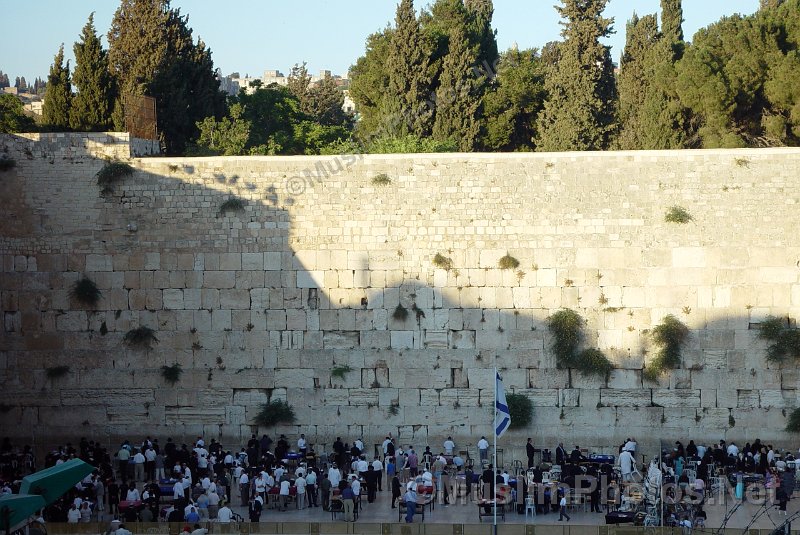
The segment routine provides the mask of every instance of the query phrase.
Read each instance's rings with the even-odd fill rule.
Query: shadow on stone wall
[[[684,355],[684,365],[653,384],[643,383],[641,371],[649,346],[636,315],[650,315],[650,309],[605,311],[603,306],[585,306],[587,345],[596,345],[603,325],[630,325],[631,338],[607,353],[619,367],[605,379],[556,368],[545,323],[550,307],[493,308],[483,289],[468,286],[445,290],[406,272],[395,278],[369,265],[369,255],[357,251],[346,259],[347,269],[325,272],[307,269],[292,245],[299,239],[288,210],[296,202],[281,191],[284,176],[263,177],[243,159],[219,163],[218,159],[144,160],[106,196],[101,196],[93,176],[105,163],[92,144],[52,141],[46,146],[21,138],[4,144],[19,165],[1,178],[0,198],[16,214],[2,224],[4,348],[0,420],[10,436],[45,446],[82,435],[108,440],[148,435],[192,438],[200,434],[236,443],[260,430],[250,425],[262,402],[286,398],[298,414],[298,426],[282,426],[269,432],[304,433],[322,450],[340,436],[378,442],[390,431],[404,443],[437,446],[451,433],[460,447],[471,447],[481,435],[491,436],[494,367],[501,369],[507,390],[527,395],[535,406],[532,426],[504,437],[505,448],[520,451],[528,435],[551,449],[560,440],[607,451],[631,434],[648,446],[663,440],[784,438],[785,409],[796,407],[797,371],[758,366],[764,346],[753,337],[749,317],[717,319],[694,331]],[[156,330],[159,342],[151,351],[134,351],[123,344],[124,333],[143,324]],[[71,286],[85,273],[104,293],[97,307],[84,306],[69,295]],[[164,381],[160,367],[178,362],[185,372],[174,387]],[[60,378],[47,377],[49,368],[69,365],[69,374]],[[331,373],[335,367],[351,368],[340,378]],[[405,320],[394,314],[399,304],[408,312]],[[513,286],[496,289],[513,297]],[[316,255],[335,254],[320,247]],[[242,199],[242,209],[228,201]],[[314,243],[313,234],[300,241]]]

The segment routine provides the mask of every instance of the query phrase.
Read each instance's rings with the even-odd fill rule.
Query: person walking
[[[570,516],[567,514],[566,509],[567,504],[566,495],[562,494],[559,504],[560,508],[560,513],[558,521],[562,521],[564,516],[568,520],[566,521],[570,522]]]

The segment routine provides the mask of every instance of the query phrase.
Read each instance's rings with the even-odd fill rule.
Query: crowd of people
[[[265,510],[286,511],[290,504],[299,509],[340,507],[346,521],[355,521],[363,498],[370,504],[384,488],[391,493],[391,507],[404,506],[408,523],[413,521],[420,493],[430,488],[446,506],[453,498],[453,478],[457,473],[462,480],[468,497],[495,497],[495,485],[507,486],[514,476],[489,464],[488,442],[484,436],[477,443],[478,461],[458,452],[452,437],[448,437],[436,453],[427,445],[422,451],[399,445],[393,437],[387,435],[376,454],[369,455],[360,437],[347,444],[338,436],[330,453],[320,458],[302,434],[292,442],[282,434],[275,443],[269,436],[253,437],[236,452],[212,438],[208,444],[201,436],[189,444],[178,444],[169,438],[162,444],[150,436],[135,444],[125,440],[116,451],[109,452],[100,442],[82,438],[76,447],[68,443],[45,456],[44,468],[79,457],[97,468],[43,513],[48,521],[77,523],[113,517],[127,523],[163,520],[191,525],[208,520],[226,523],[239,519],[230,506],[236,498],[251,522],[259,522]],[[691,441],[685,446],[680,442],[663,452],[660,468],[666,482],[673,482],[682,493],[702,492],[721,468],[728,472],[759,474],[774,489],[783,512],[794,488],[794,470],[786,470],[792,456],[758,440],[740,447],[722,440],[708,447]],[[559,442],[554,457],[548,449],[536,450],[529,438],[526,445],[528,472],[518,480],[514,493],[529,494],[528,485],[541,483],[547,466],[554,464],[560,467],[560,486],[548,496],[548,487],[533,500],[540,513],[560,511],[560,518],[570,518],[563,506],[564,488],[585,488],[593,511],[599,511],[605,489],[600,481],[613,482],[619,474],[619,486],[632,482],[637,471],[638,443],[631,437],[618,446],[616,469],[604,462],[588,464],[586,455],[577,445],[570,452]],[[23,475],[37,468],[30,448],[17,449],[5,438],[0,453],[16,459],[21,452],[21,461],[4,463],[0,493],[14,492]],[[540,463],[535,462],[534,454],[541,453]]]

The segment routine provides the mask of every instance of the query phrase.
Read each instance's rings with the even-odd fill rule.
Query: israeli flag
[[[494,424],[496,437],[499,438],[503,435],[510,425],[511,421],[510,412],[506,400],[502,380],[498,372],[496,372],[496,390],[495,413],[495,419]]]

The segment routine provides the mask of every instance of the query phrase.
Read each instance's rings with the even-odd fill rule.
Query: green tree
[[[512,48],[501,55],[497,68],[497,75],[490,90],[484,97],[484,113],[486,124],[482,145],[490,151],[533,151],[536,134],[536,119],[542,108],[545,99],[544,80],[545,67],[535,49],[520,51]]]
[[[550,68],[545,82],[548,98],[538,120],[538,133],[537,150],[546,151],[585,150],[600,150],[607,147],[616,125],[616,90],[612,64],[608,47],[601,44],[598,39],[606,37],[611,33],[613,20],[602,16],[607,0],[562,0],[562,5],[555,7],[563,19],[562,41],[559,45],[559,60],[557,66]]]
[[[47,87],[42,110],[42,122],[48,129],[59,130],[65,130],[69,128],[70,109],[72,97],[69,63],[64,64],[64,48],[62,43],[55,57],[48,76]]]
[[[156,98],[158,126],[168,153],[181,153],[187,142],[196,138],[198,134],[196,123],[210,116],[221,117],[224,110],[224,96],[219,90],[219,83],[215,76],[210,51],[201,40],[194,44],[187,17],[181,16],[180,10],[171,8],[169,0],[121,0],[120,6],[115,13],[108,36],[109,46],[108,58],[111,72],[117,79],[121,98],[119,104],[124,108],[134,96],[152,96]],[[119,122],[119,113],[115,110],[115,123]]]
[[[35,131],[35,124],[32,118],[24,114],[24,108],[22,102],[15,95],[0,93],[0,133],[30,132]]]
[[[229,115],[218,121],[213,117],[208,117],[199,122],[197,126],[200,132],[197,142],[198,146],[213,154],[232,155],[243,155],[250,136],[251,123],[243,118],[243,106],[237,103],[230,106]]]
[[[480,96],[477,91],[478,83],[476,72],[472,69],[476,60],[474,49],[470,47],[462,26],[455,25],[452,30],[449,41],[449,50],[444,60],[439,86],[436,92],[436,111],[432,134],[434,139],[441,141],[453,141],[463,153],[474,149],[480,129],[478,119]]]
[[[308,107],[305,111],[314,121],[326,126],[347,126],[349,122],[347,114],[343,111],[344,97],[344,93],[340,90],[335,81],[329,74],[328,74],[311,87],[308,92]]]
[[[108,70],[107,52],[103,50],[100,40],[96,33],[92,13],[83,29],[80,42],[76,42],[73,48],[76,62],[73,74],[73,82],[78,90],[73,99],[70,114],[70,125],[72,129],[82,131],[100,131],[108,129],[111,125],[111,114],[113,109],[114,95],[113,81]]]
[[[682,101],[697,117],[698,125],[697,134],[704,148],[727,147],[792,145],[800,145],[800,74],[800,59],[796,52],[800,46],[800,0],[787,0],[777,7],[761,10],[752,15],[727,17],[699,31],[677,67],[677,91]]]
[[[309,87],[312,78],[306,67],[306,61],[301,64],[294,64],[287,79],[287,87],[291,93],[295,96],[300,104],[301,110],[305,113],[309,113],[310,108],[309,97]]]
[[[684,36],[682,28],[683,19],[682,0],[661,0],[661,33],[663,37],[672,49],[674,56],[673,60],[678,60],[682,55],[684,44]]]
[[[366,51],[351,68],[349,73],[350,83],[350,96],[357,105],[358,121],[355,127],[356,137],[363,141],[379,135],[383,131],[383,126],[390,108],[389,103],[389,74],[386,64],[386,60],[392,36],[394,31],[391,27],[369,35],[366,41]]]
[[[496,35],[496,31],[492,28],[493,6],[492,0],[464,0],[465,7],[468,14],[468,26],[470,41],[477,45],[477,61],[487,76],[491,74],[488,70],[494,71],[499,57]]]
[[[386,103],[389,107],[394,123],[385,126],[388,134],[403,136],[410,133],[419,136],[429,135],[432,127],[433,111],[428,101],[431,90],[431,77],[429,71],[430,58],[428,46],[424,39],[413,5],[413,0],[401,0],[396,12],[395,27],[387,50],[386,65],[388,72],[388,98]]]

